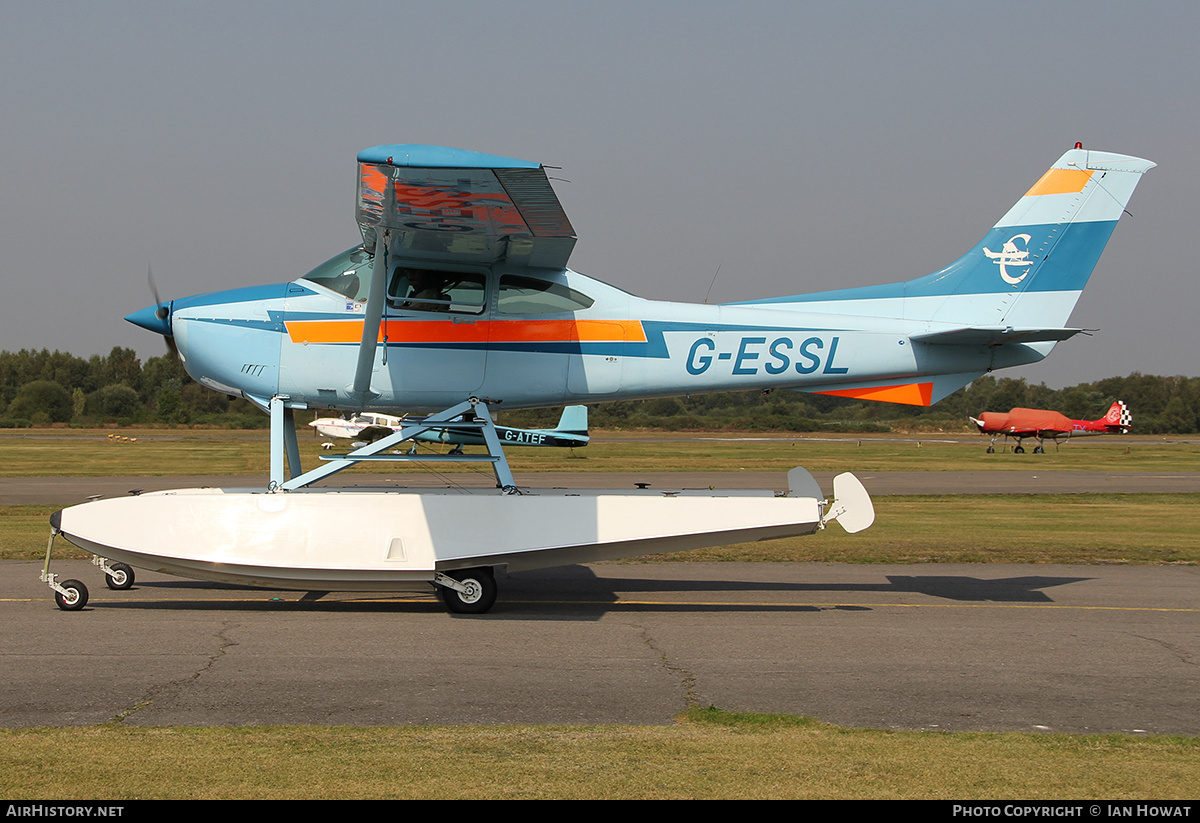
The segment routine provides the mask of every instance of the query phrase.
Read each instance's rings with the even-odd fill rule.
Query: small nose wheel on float
[[[77,611],[83,609],[87,604],[89,596],[86,586],[78,580],[70,579],[59,584],[55,581],[56,575],[48,575],[49,579],[45,580],[55,592],[55,600],[59,608],[64,611]]]
[[[53,521],[43,570],[40,576],[41,581],[47,584],[54,592],[54,598],[59,608],[64,611],[80,611],[87,605],[89,598],[88,588],[81,581],[69,579],[59,583],[57,574],[50,573],[49,569],[55,537],[61,533]],[[136,575],[132,567],[122,562],[109,562],[107,558],[93,554],[92,564],[98,566],[104,572],[106,585],[113,590],[129,590],[134,584]]]
[[[72,579],[65,580],[61,584],[57,580],[58,575],[49,572],[49,566],[55,536],[59,533],[57,528],[52,527],[48,543],[44,566],[40,576],[41,581],[47,584],[54,592],[54,598],[59,608],[64,611],[78,611],[85,607],[89,598],[88,590],[82,582]]]

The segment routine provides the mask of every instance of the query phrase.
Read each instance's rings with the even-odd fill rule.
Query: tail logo
[[[998,264],[1001,278],[1008,284],[1015,285],[1023,281],[1030,271],[1026,270],[1018,277],[1010,276],[1007,266],[1026,267],[1033,265],[1033,261],[1027,259],[1029,254],[1028,249],[1022,250],[1018,248],[1016,241],[1021,240],[1023,245],[1027,245],[1031,238],[1030,234],[1017,234],[1004,243],[1001,251],[994,252],[984,246],[983,253]]]
[[[1109,410],[1104,419],[1107,425],[1119,427],[1125,429],[1131,428],[1131,422],[1132,416],[1127,407],[1122,401],[1117,401]]]

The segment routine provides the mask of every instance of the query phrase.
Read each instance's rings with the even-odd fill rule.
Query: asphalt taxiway
[[[609,563],[500,576],[501,597],[491,614],[452,618],[432,597],[343,594],[302,602],[300,594],[213,585],[142,572],[132,591],[110,592],[87,561],[56,561],[57,572],[87,581],[94,596],[83,612],[59,612],[38,576],[39,562],[0,562],[0,726],[17,727],[120,723],[155,726],[261,724],[665,724],[689,706],[807,715],[844,726],[907,729],[1200,734],[1200,701],[1194,684],[1200,652],[1200,568],[1185,566],[852,565],[799,563]]]

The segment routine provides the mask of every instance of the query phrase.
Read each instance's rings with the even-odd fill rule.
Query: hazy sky
[[[1075,144],[1145,157],[1160,165],[1145,176],[1070,322],[1099,332],[1061,344],[1042,365],[1002,373],[1057,387],[1132,372],[1196,375],[1200,172],[1192,154],[1200,141],[1200,3],[735,2],[246,2],[30,2],[0,5],[0,263],[6,294],[0,302],[0,349],[51,348],[87,357],[121,344],[149,357],[165,351],[160,339],[121,320],[151,302],[145,273],[151,265],[163,298],[291,279],[360,240],[354,222],[355,155],[369,145],[409,142],[447,145],[558,165],[556,189],[579,236],[571,267],[644,296],[701,302],[719,266],[711,303],[903,280],[937,270],[970,248],[1063,151]]]

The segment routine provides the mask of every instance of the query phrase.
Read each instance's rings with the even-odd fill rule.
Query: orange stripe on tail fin
[[[1093,170],[1077,169],[1066,169],[1052,168],[1043,175],[1024,196],[1033,196],[1050,194],[1077,193],[1081,191],[1093,175]]]

